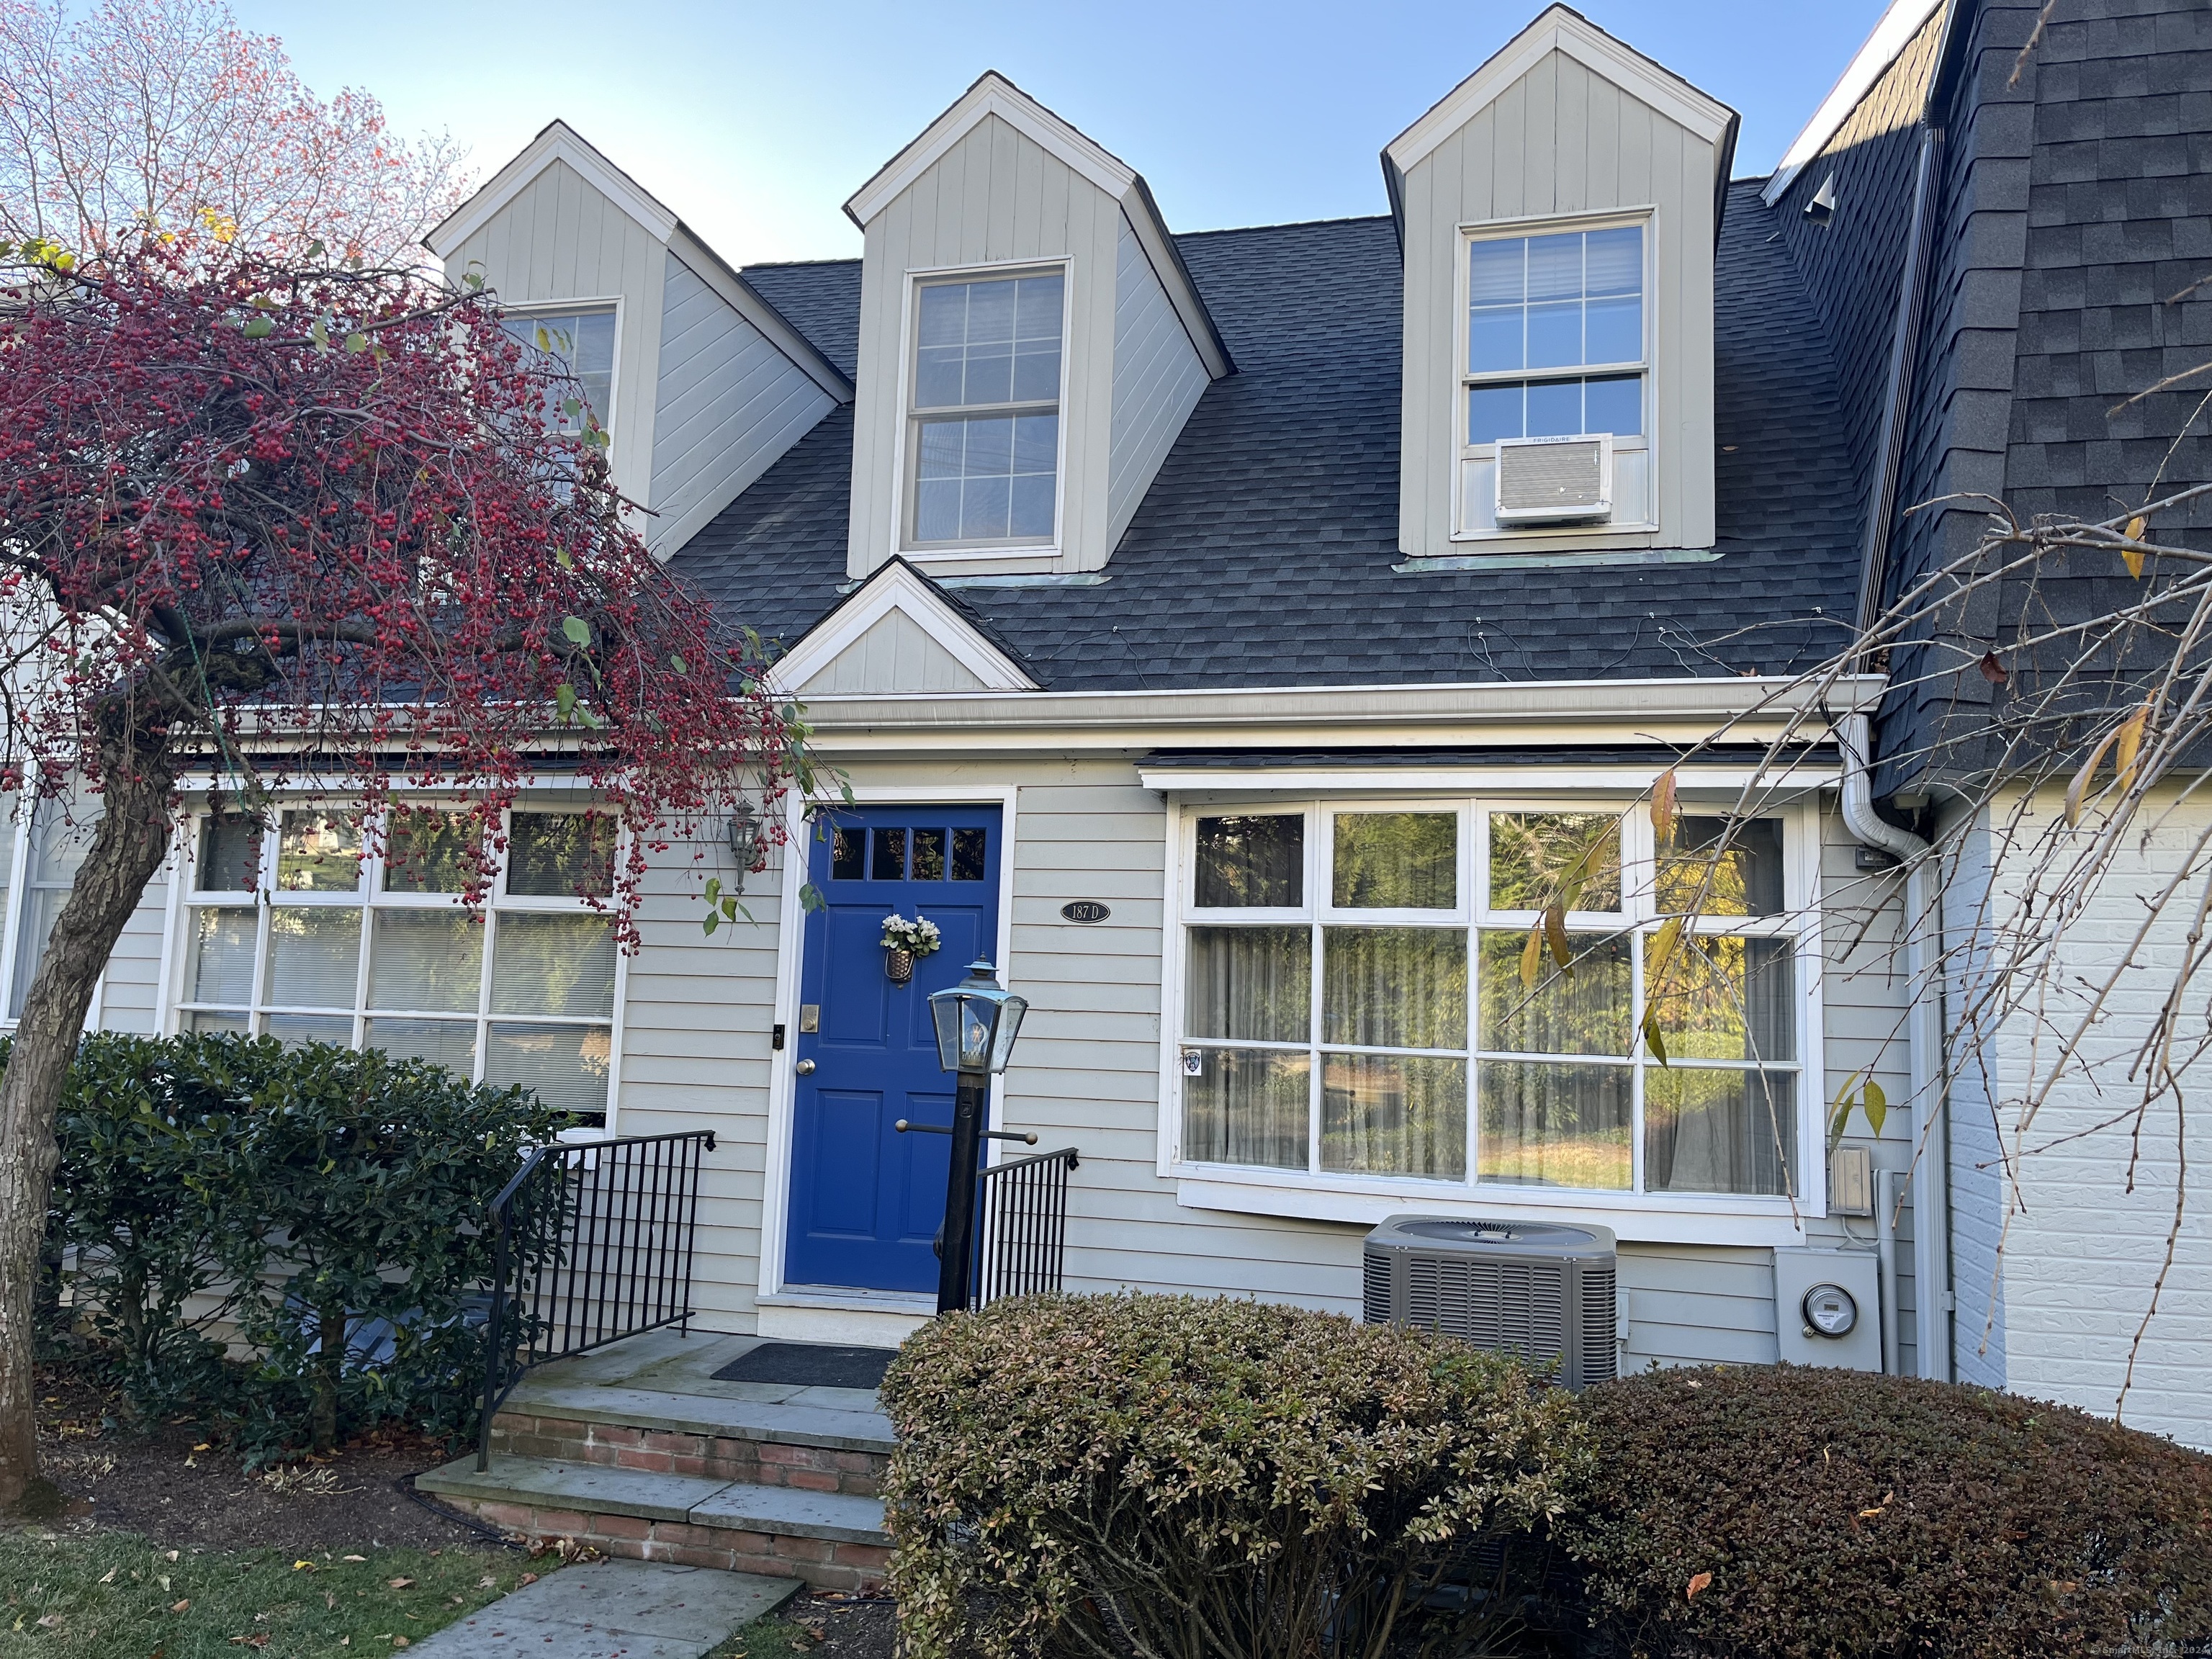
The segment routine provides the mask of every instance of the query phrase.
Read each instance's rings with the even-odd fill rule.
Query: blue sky
[[[1377,150],[1528,21],[1540,3],[1309,4],[1131,0],[1077,8],[1048,3],[703,3],[697,0],[541,0],[529,6],[382,0],[368,28],[360,9],[318,0],[232,0],[242,24],[283,38],[301,76],[320,94],[356,84],[380,97],[402,132],[448,130],[488,176],[555,115],[568,120],[734,262],[855,256],[860,238],[840,211],[842,201],[986,68],[995,68],[1145,174],[1177,231],[1374,213],[1385,210]],[[1584,15],[1742,113],[1737,174],[1769,171],[1881,15],[1882,0],[1586,0]]]

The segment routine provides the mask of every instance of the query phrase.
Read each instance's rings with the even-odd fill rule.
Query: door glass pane
[[[903,828],[878,828],[872,831],[870,875],[872,879],[896,881],[903,879],[905,872],[906,832]]]
[[[196,890],[212,892],[251,891],[258,884],[264,829],[261,820],[245,813],[211,813],[202,821],[194,876]]]
[[[1194,902],[1198,908],[1297,908],[1303,904],[1304,815],[1248,815],[1200,817],[1197,823]]]
[[[475,1013],[480,997],[485,926],[464,910],[455,908],[427,910],[379,909],[374,924],[369,1006],[377,1009],[447,1010]]]
[[[1646,1007],[1657,1018],[1667,1051],[1671,1060],[1789,1060],[1795,1059],[1794,942],[1788,939],[1701,937],[1683,939],[1660,983],[1650,982],[1647,957]]]
[[[313,1042],[340,1047],[350,1046],[352,1039],[352,1023],[349,1017],[325,1015],[271,1014],[264,1018],[264,1034],[278,1038],[286,1047],[295,1048]]]
[[[612,891],[617,821],[605,814],[517,811],[511,815],[507,886],[508,895],[521,896],[604,896]]]
[[[533,1091],[546,1104],[558,1110],[587,1113],[604,1112],[607,1104],[611,1031],[599,1026],[548,1026],[505,1023],[490,1024],[485,1060],[485,1082],[499,1086],[520,1085]]]
[[[363,1047],[381,1049],[394,1058],[422,1060],[442,1066],[465,1082],[472,1079],[477,1029],[474,1021],[383,1018],[367,1020]]]
[[[1632,1184],[1632,1070],[1629,1066],[1484,1060],[1480,1066],[1479,1176],[1483,1181],[1600,1190],[1626,1190]]]
[[[362,911],[351,907],[276,906],[270,911],[270,950],[268,981],[264,992],[264,1003],[278,1006],[353,1008],[357,994]]]
[[[1305,1052],[1212,1048],[1186,1050],[1185,1065],[1197,1064],[1198,1073],[1183,1074],[1185,1124],[1183,1156],[1193,1161],[1303,1170],[1308,1167],[1310,1060]]]
[[[1407,1056],[1333,1054],[1323,1056],[1322,1165],[1327,1170],[1462,1180],[1465,1175],[1467,1072],[1462,1060]]]
[[[1322,1008],[1323,1042],[1379,1048],[1462,1048],[1467,1045],[1467,938],[1462,931],[1431,928],[1331,928],[1326,929]]]
[[[942,881],[945,875],[945,832],[940,829],[918,829],[913,831],[912,879],[918,881]]]
[[[957,881],[982,881],[985,878],[988,831],[981,828],[962,828],[952,831],[952,853],[951,879]]]
[[[1188,933],[1187,1035],[1196,1037],[1304,1043],[1310,1040],[1310,928],[1299,926],[1285,927],[1192,927]]]
[[[1661,913],[1753,917],[1779,915],[1784,908],[1782,823],[1777,819],[1729,820],[1723,817],[1686,816],[1677,820],[1670,842],[1660,849],[1657,878],[1657,908]]]
[[[831,829],[831,878],[835,880],[859,880],[864,878],[866,831],[854,828],[838,826]]]
[[[343,814],[314,810],[289,810],[281,814],[276,887],[287,891],[354,891],[359,885],[359,858],[362,844],[359,822]]]
[[[1557,901],[1571,910],[1610,912],[1620,909],[1620,819],[1610,813],[1493,813],[1489,816],[1489,901],[1492,908],[1539,910]]]
[[[1454,813],[1341,813],[1334,817],[1332,902],[1340,908],[1390,908],[1451,909],[1456,907],[1457,817]]]
[[[612,1015],[616,948],[611,922],[597,915],[542,915],[507,912],[499,915],[495,948],[491,1007],[495,1012],[610,1018]]]
[[[240,1007],[250,1006],[258,917],[256,909],[242,907],[210,908],[195,910],[190,959],[185,975],[186,1001]]]
[[[1797,1152],[1796,1079],[1790,1073],[1745,1070],[1717,1071],[1678,1066],[1645,1068],[1645,1176],[1647,1190],[1778,1195],[1783,1194]]]
[[[383,882],[386,891],[452,893],[463,892],[469,880],[471,842],[477,828],[475,819],[441,809],[395,809],[389,834]]]
[[[1583,933],[1567,935],[1571,971],[1563,974],[1547,945],[1542,948],[1535,985],[1525,984],[1521,972],[1528,936],[1526,933],[1486,930],[1480,936],[1480,1045],[1486,1052],[1626,1056],[1629,1052],[1632,1023],[1632,950],[1628,939]]]

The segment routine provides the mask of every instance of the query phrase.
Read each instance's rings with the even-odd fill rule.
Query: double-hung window
[[[1464,349],[1461,372],[1462,527],[1490,530],[1491,493],[1483,488],[1501,440],[1606,434],[1612,438],[1615,468],[1613,523],[1639,523],[1650,514],[1646,434],[1650,385],[1649,224],[1639,221],[1530,234],[1469,234],[1463,245]]]
[[[611,428],[617,315],[611,307],[560,312],[520,312],[508,313],[502,321],[507,332],[529,352],[543,353],[570,382],[550,399],[546,418],[550,429],[572,434],[584,431],[586,411],[603,428]]]
[[[100,811],[98,798],[84,795],[29,801],[12,793],[0,793],[0,1012],[10,1023],[20,1018],[28,991],[57,920],[90,845]]]
[[[1802,1060],[1810,943],[1806,895],[1792,892],[1783,817],[1684,817],[1658,848],[1643,817],[1620,807],[1474,800],[1407,804],[1328,803],[1190,809],[1181,877],[1180,1033],[1174,1048],[1179,1164],[1289,1172],[1310,1182],[1372,1191],[1413,1181],[1539,1204],[1553,1195],[1704,1194],[1765,1200],[1802,1196]],[[1672,957],[1655,960],[1668,916],[1687,918]]]
[[[473,915],[460,902],[469,875],[468,819],[429,804],[399,810],[380,854],[368,854],[359,819],[317,805],[287,805],[267,824],[241,814],[205,814],[195,824],[178,999],[179,1026],[368,1047],[440,1063],[467,1079],[530,1087],[553,1107],[592,1115],[607,1110],[616,1022],[617,954],[611,920],[585,902],[611,890],[615,842],[613,821],[599,814],[515,809],[489,902]]]
[[[925,279],[915,283],[908,429],[909,489],[908,542],[917,548],[1049,546],[1056,538],[1066,280],[1061,270],[1046,270],[1000,276]]]

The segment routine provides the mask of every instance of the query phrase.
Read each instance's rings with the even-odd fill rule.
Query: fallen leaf
[[[336,1605],[336,1598],[334,1593],[325,1591],[325,1597],[326,1609],[334,1609]]]
[[[59,1626],[63,1622],[59,1613],[47,1613],[36,1621],[39,1628],[52,1629]]]
[[[538,1575],[532,1572],[525,1572],[518,1581],[518,1587],[528,1585],[538,1581]]]
[[[410,1638],[403,1635],[395,1635],[391,1638],[392,1645],[396,1648],[403,1648],[410,1645]]]
[[[1707,1571],[1692,1576],[1688,1582],[1685,1600],[1694,1600],[1698,1594],[1709,1588],[1712,1581],[1712,1574]]]
[[[388,1587],[396,1590],[412,1587],[416,1582],[412,1577],[402,1576],[388,1580]]]
[[[313,1571],[315,1564],[312,1560],[304,1559],[295,1560],[293,1564],[293,1571]]]
[[[195,1453],[206,1450],[211,1449],[211,1443],[198,1443],[190,1449]]]
[[[1858,1512],[1858,1518],[1862,1520],[1876,1517],[1882,1514],[1886,1506],[1876,1506],[1863,1510]]]
[[[340,1558],[343,1562],[364,1562],[367,1558],[358,1554],[346,1554]]]
[[[104,1583],[113,1583],[117,1577],[118,1569],[112,1568],[98,1582]]]
[[[179,1551],[173,1549],[166,1552],[163,1559],[170,1562],[174,1563],[179,1559]]]
[[[179,1613],[188,1609],[191,1604],[189,1598],[183,1598],[179,1600],[172,1605],[169,1610],[173,1613]]]
[[[487,1574],[478,1580],[477,1589],[496,1589],[496,1580],[492,1575]]]

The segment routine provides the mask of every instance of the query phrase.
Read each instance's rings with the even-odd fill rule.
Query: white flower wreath
[[[936,924],[918,915],[912,921],[894,913],[884,920],[880,943],[884,949],[902,949],[918,959],[938,951],[941,943],[941,936]]]

